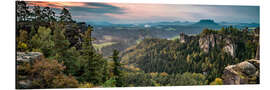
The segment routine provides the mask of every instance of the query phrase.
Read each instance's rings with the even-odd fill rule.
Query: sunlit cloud
[[[222,21],[233,22],[255,22],[259,23],[259,6],[229,6],[207,5],[186,5],[164,4],[146,4],[124,3],[105,3],[83,2],[42,2],[28,2],[30,6],[35,6],[37,5],[43,7],[48,7],[60,9],[61,8],[68,8],[72,14],[73,18],[80,21],[107,21],[113,23],[133,23],[135,22],[140,23],[147,22],[170,21],[198,21],[201,19],[213,19],[220,22]]]
[[[66,7],[78,6],[82,7],[86,6],[86,3],[74,2],[47,2],[39,1],[35,1],[33,2],[28,2],[28,5],[31,6],[39,6],[44,7],[57,8],[61,8],[59,9]]]

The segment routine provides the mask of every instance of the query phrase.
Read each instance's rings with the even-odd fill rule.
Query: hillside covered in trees
[[[235,64],[246,60],[255,58],[259,59],[260,58],[255,56],[259,54],[258,49],[259,49],[258,36],[258,29],[252,32],[241,31],[237,29],[232,27],[224,28],[218,31],[206,29],[201,33],[195,36],[188,36],[182,33],[179,35],[180,39],[173,40],[161,39],[145,39],[137,45],[129,48],[123,53],[122,62],[139,68],[148,73],[153,72],[165,72],[169,74],[183,73],[188,72],[197,73],[201,73],[206,76],[207,80],[212,81],[216,78],[221,76],[225,67],[229,65]]]
[[[96,31],[95,27],[86,24],[82,22],[77,22],[71,18],[72,16],[68,9],[64,8],[58,13],[50,7],[28,6],[27,2],[17,0],[16,5],[16,88],[80,88],[107,87],[124,87],[159,86],[171,86],[194,85],[210,85],[223,84],[222,74],[226,66],[239,63],[249,59],[259,59],[259,27],[253,30],[244,29],[242,30],[232,27],[225,27],[220,30],[205,29],[200,34],[192,35],[180,34],[178,39],[169,40],[164,38],[141,36],[142,38],[136,37],[137,41],[132,39],[133,43],[120,50],[111,47],[111,52],[106,52],[106,58],[98,49],[94,43],[98,38],[103,36],[94,36],[92,31]],[[111,42],[103,46],[112,46],[116,44]],[[138,32],[141,34],[146,32]]]

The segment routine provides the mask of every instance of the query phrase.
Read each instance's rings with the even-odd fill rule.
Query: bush
[[[66,67],[61,64],[63,63],[58,63],[57,60],[45,60],[45,59],[43,60],[35,61],[32,67],[31,74],[31,78],[33,78],[32,83],[32,88],[75,88],[79,86],[78,83],[78,82],[75,78],[71,76],[67,76],[63,74],[63,71],[65,68]]]
[[[28,45],[26,43],[19,41],[18,46],[17,44],[17,48],[20,50],[18,51],[26,51],[28,47]]]
[[[81,84],[80,84],[79,88],[93,88],[94,86],[94,84],[90,83],[83,83]]]
[[[112,78],[108,80],[101,86],[106,87],[116,87],[116,82],[115,78]]]
[[[223,85],[223,82],[221,78],[216,78],[212,83],[211,81],[210,85]]]

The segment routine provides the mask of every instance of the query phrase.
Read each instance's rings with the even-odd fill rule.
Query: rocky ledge
[[[43,55],[42,53],[38,52],[17,52],[16,59],[17,62],[30,62],[37,59],[41,59]]]
[[[236,85],[241,84],[259,84],[260,80],[260,61],[258,60],[252,59],[250,60],[249,60],[239,63],[235,65],[230,65],[226,67],[225,68],[223,72],[222,79],[223,79],[223,83],[226,84],[238,84]]]

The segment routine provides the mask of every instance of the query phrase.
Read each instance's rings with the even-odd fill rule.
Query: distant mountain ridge
[[[86,23],[87,25],[98,26],[119,26],[134,27],[144,27],[145,25],[152,26],[193,26],[198,27],[209,28],[218,29],[222,27],[231,26],[236,27],[240,29],[247,27],[258,27],[261,25],[258,23],[245,23],[241,22],[237,23],[233,22],[227,22],[223,21],[221,22],[217,22],[212,19],[202,19],[197,22],[183,21],[169,21],[153,22],[144,23],[124,24],[117,24],[105,21],[87,21]]]
[[[198,22],[194,24],[191,25],[195,26],[206,27],[219,27],[220,25],[213,20],[209,19],[203,19]]]

